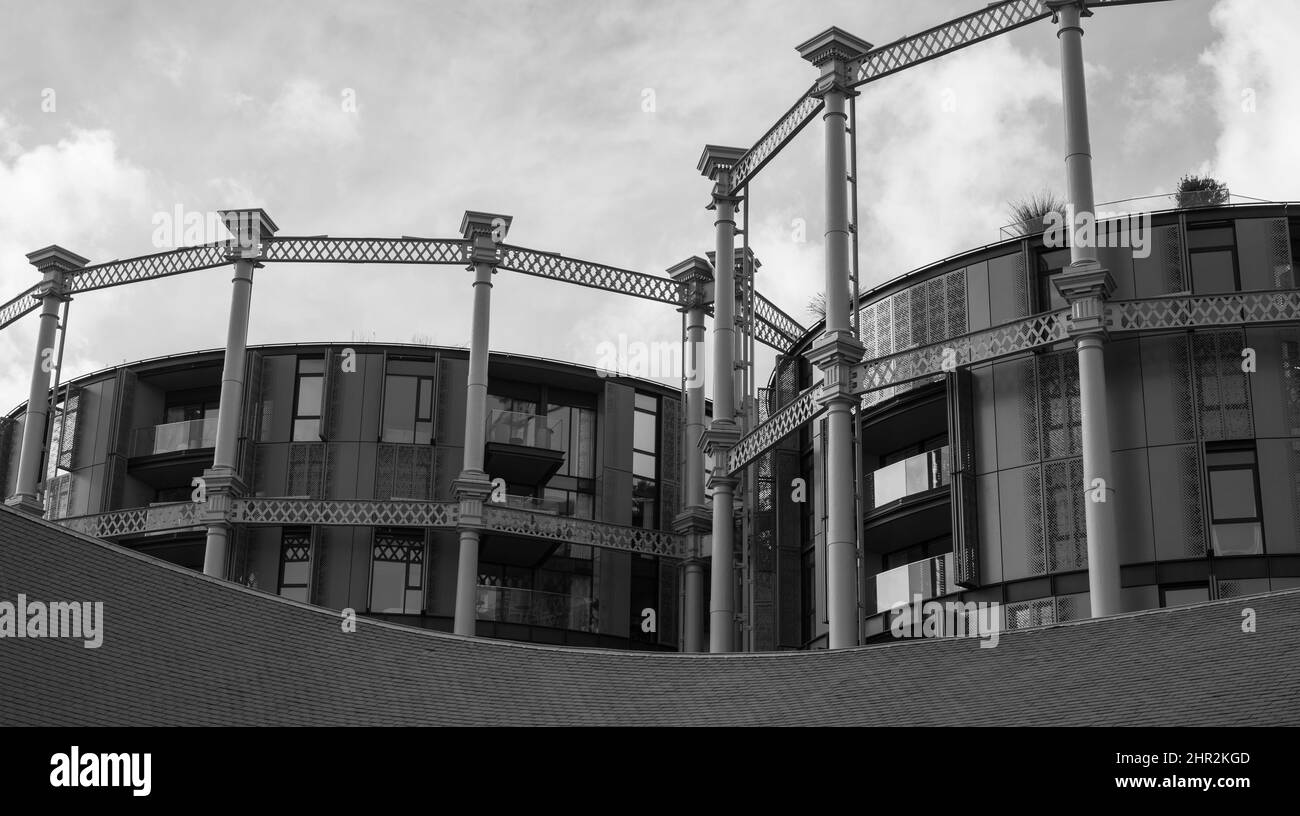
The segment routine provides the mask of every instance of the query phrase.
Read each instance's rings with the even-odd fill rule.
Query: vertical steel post
[[[1084,484],[1076,487],[1084,492],[1091,614],[1095,617],[1122,612],[1121,587],[1116,531],[1112,457],[1108,419],[1104,351],[1107,334],[1104,302],[1115,289],[1114,280],[1097,261],[1090,144],[1082,46],[1081,17],[1087,15],[1084,0],[1046,0],[1056,15],[1060,48],[1065,127],[1068,212],[1071,223],[1071,263],[1068,270],[1055,278],[1053,283],[1071,307],[1069,334],[1075,338],[1079,365]]]
[[[41,480],[41,463],[49,415],[49,393],[51,372],[56,364],[54,342],[61,304],[67,299],[67,277],[88,263],[86,259],[56,245],[26,255],[42,276],[42,282],[33,295],[41,299],[37,340],[28,399],[25,414],[15,493],[6,500],[6,504],[36,516],[44,515],[44,505],[38,496],[38,485]]]
[[[678,283],[683,321],[683,390],[685,397],[682,457],[683,508],[673,522],[674,531],[688,538],[691,553],[684,563],[683,612],[683,650],[689,652],[703,651],[704,613],[704,566],[701,543],[711,528],[711,514],[705,503],[706,495],[703,440],[705,433],[705,313],[712,299],[713,277],[709,263],[698,257],[691,257],[668,269],[667,275]]]
[[[825,286],[826,316],[825,331],[808,353],[809,361],[824,372],[818,400],[827,410],[827,531],[827,601],[830,649],[857,646],[859,635],[857,524],[855,517],[853,407],[857,399],[849,388],[849,368],[862,360],[863,344],[852,332],[850,322],[850,246],[846,128],[850,62],[870,50],[871,44],[833,27],[798,46],[801,56],[822,70],[816,92],[824,100],[825,167]]]
[[[238,439],[242,419],[247,341],[254,269],[264,255],[265,246],[278,229],[268,215],[260,209],[223,211],[219,214],[234,237],[226,254],[234,263],[226,345],[224,355],[213,463],[202,475],[207,499],[203,517],[207,525],[204,567],[205,575],[227,578],[228,553],[231,530],[226,514],[232,500],[242,495],[245,487],[237,471]]]
[[[472,327],[466,390],[465,440],[462,471],[452,486],[460,503],[459,550],[453,631],[459,635],[473,636],[476,632],[477,569],[484,503],[491,494],[490,478],[484,469],[484,452],[486,439],[490,309],[492,278],[498,262],[498,246],[504,239],[513,220],[510,216],[466,211],[460,230],[468,243],[470,270],[474,272]]]

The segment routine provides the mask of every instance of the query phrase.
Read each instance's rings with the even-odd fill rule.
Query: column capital
[[[698,308],[704,308],[712,304],[714,296],[713,283],[713,268],[710,262],[697,256],[692,256],[666,269],[666,275],[679,284],[680,311]]]
[[[711,533],[712,517],[712,511],[709,507],[702,505],[686,506],[672,521],[672,531],[680,535],[701,534],[707,534]]]
[[[484,526],[483,511],[484,505],[492,493],[492,483],[485,472],[463,470],[452,483],[452,491],[460,503],[459,529],[480,529]]]
[[[1051,278],[1053,285],[1070,306],[1071,312],[1066,330],[1073,337],[1084,335],[1106,335],[1105,301],[1114,291],[1116,284],[1109,272],[1094,260],[1086,259],[1071,265],[1062,273]]]
[[[815,93],[819,96],[831,91],[851,92],[850,86],[853,79],[849,74],[850,65],[872,49],[872,44],[836,27],[831,26],[803,43],[795,47],[800,56],[822,70]]]
[[[739,441],[742,435],[739,427],[731,420],[715,420],[701,434],[699,445],[707,455],[724,457]],[[709,484],[714,484],[711,477]]]
[[[731,172],[735,164],[748,151],[743,148],[712,145],[706,145],[697,164],[697,170],[705,177],[714,182],[713,196],[710,208],[715,207],[721,201],[738,202],[741,198],[730,194],[731,184]]]
[[[232,237],[226,241],[226,254],[230,260],[256,260],[262,258],[266,247],[278,231],[278,227],[265,210],[258,208],[219,210],[218,213]]]
[[[1093,15],[1087,5],[1088,0],[1042,0],[1044,6],[1051,10],[1054,23],[1059,22],[1059,13],[1062,8],[1069,7],[1077,7],[1081,17],[1088,17]]]
[[[202,474],[207,501],[202,507],[201,517],[206,524],[225,524],[234,500],[242,497],[246,494],[247,486],[233,468],[225,467],[213,467],[204,470]]]
[[[734,251],[734,258],[733,273],[738,287],[748,279],[749,274],[756,272],[762,265],[752,250],[742,246],[737,246]],[[708,251],[706,254],[710,265],[716,268],[716,251]]]
[[[865,351],[864,344],[849,331],[824,332],[814,343],[806,354],[809,362],[823,371],[823,381],[816,395],[817,402],[822,405],[841,400],[852,401],[854,397],[850,383],[851,368],[861,362]]]
[[[508,234],[513,218],[508,215],[467,210],[464,214],[460,230],[464,238],[470,242],[470,258],[472,264],[487,264],[495,267],[499,260],[497,250]]]
[[[62,298],[67,297],[66,284],[67,275],[81,269],[89,263],[87,259],[57,245],[51,245],[25,255],[44,278],[34,295],[40,297],[51,295]]]

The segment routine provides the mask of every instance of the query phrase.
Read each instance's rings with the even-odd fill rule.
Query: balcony
[[[591,602],[589,598],[525,589],[478,585],[476,599],[476,616],[478,620],[531,625],[587,632],[594,631],[591,612]]]
[[[492,476],[503,478],[511,485],[535,487],[546,482],[563,466],[568,439],[568,431],[566,419],[558,416],[552,417],[495,409],[488,412],[486,431],[485,467]]]
[[[887,612],[896,604],[911,604],[914,595],[920,595],[925,600],[941,597],[956,592],[960,589],[955,582],[956,577],[952,552],[888,570],[875,576],[875,613]]]
[[[915,496],[919,496],[950,484],[951,456],[949,445],[935,450],[925,452],[886,466],[866,475],[866,506],[868,513]]]
[[[210,449],[215,447],[217,428],[217,419],[214,417],[162,424],[153,426],[134,429],[131,450],[131,456],[148,456],[202,449]]]

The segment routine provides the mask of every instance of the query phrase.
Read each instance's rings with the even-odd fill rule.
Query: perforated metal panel
[[[1273,289],[1289,289],[1295,287],[1294,260],[1291,256],[1290,238],[1286,219],[1279,218],[1270,220],[1268,232],[1268,255],[1272,275]]]
[[[289,450],[287,489],[290,496],[303,496],[315,499],[324,499],[326,452],[326,446],[322,443],[291,443]]]
[[[1077,458],[1046,463],[1043,467],[1045,527],[1047,541],[1048,569],[1055,573],[1087,568],[1087,551],[1082,459]]]
[[[1034,627],[1052,624],[1056,622],[1056,604],[1054,598],[1050,597],[1010,603],[1004,605],[1006,628],[1010,630]]]
[[[375,483],[375,499],[434,499],[434,448],[428,445],[380,444],[377,448]]]
[[[660,454],[660,472],[662,477],[660,511],[660,529],[671,529],[673,520],[680,511],[680,475],[684,464],[680,447],[680,403],[677,398],[665,396],[660,401],[661,439],[662,443]]]
[[[1246,346],[1244,334],[1241,330],[1199,331],[1192,336],[1193,358],[1195,362],[1194,397],[1201,438],[1210,441],[1253,438],[1254,430],[1247,373],[1241,367],[1241,351]]]
[[[51,447],[57,447],[57,463],[59,468],[70,471],[74,465],[75,451],[79,444],[81,433],[78,420],[82,389],[72,388],[65,399],[61,409],[56,408],[57,422],[51,442]]]
[[[1160,260],[1161,281],[1162,285],[1161,292],[1167,294],[1191,290],[1184,278],[1181,245],[1181,229],[1176,225],[1164,230],[1156,230],[1153,235],[1158,245],[1154,250]]]
[[[1081,409],[1078,361],[1077,354],[1072,350],[1053,353],[1037,357],[1039,398],[1038,403],[1038,423],[1042,459],[1054,459],[1078,455],[1082,452],[1081,429]]]
[[[1024,518],[1025,552],[1027,571],[1028,576],[1044,575],[1048,569],[1048,558],[1044,532],[1044,505],[1043,478],[1041,466],[1024,467],[1023,478],[1023,494],[1025,498]]]
[[[1178,450],[1176,460],[1177,472],[1170,475],[1177,481],[1182,499],[1181,510],[1183,553],[1185,557],[1202,557],[1207,553],[1203,520],[1201,490],[1201,467],[1195,448],[1191,446],[1183,446]]]

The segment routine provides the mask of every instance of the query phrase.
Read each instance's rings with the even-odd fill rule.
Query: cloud
[[[359,112],[345,110],[345,89],[326,89],[318,81],[300,78],[288,82],[280,94],[270,105],[266,121],[267,137],[271,144],[283,148],[294,148],[305,144],[337,149],[359,141]]]
[[[1249,0],[1222,0],[1211,9],[1210,20],[1220,37],[1199,59],[1215,73],[1209,105],[1221,128],[1211,169],[1236,194],[1279,200],[1293,199],[1300,174],[1300,152],[1294,148],[1296,127],[1300,122],[1300,79],[1294,71],[1294,34],[1300,30],[1300,4],[1253,2]]]

